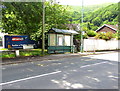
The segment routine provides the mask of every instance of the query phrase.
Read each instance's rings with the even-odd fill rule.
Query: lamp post
[[[44,4],[45,0],[42,0],[42,54],[44,57],[45,44],[44,31],[45,33],[45,5]]]
[[[82,0],[82,4],[81,17],[81,41],[80,52],[83,52],[83,11],[84,13],[83,4],[83,0]]]

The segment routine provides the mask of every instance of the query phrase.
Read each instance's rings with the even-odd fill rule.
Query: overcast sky
[[[84,5],[93,5],[107,3],[111,2],[116,3],[120,1],[120,0],[83,0],[84,3]],[[56,1],[61,3],[59,4],[66,5],[70,5],[81,6],[81,2],[82,0],[56,0]]]

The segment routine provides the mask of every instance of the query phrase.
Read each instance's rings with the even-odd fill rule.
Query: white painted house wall
[[[107,41],[100,39],[84,39],[84,51],[88,51],[101,50],[109,50],[120,49],[120,46],[117,44],[120,43],[120,40],[111,40]]]

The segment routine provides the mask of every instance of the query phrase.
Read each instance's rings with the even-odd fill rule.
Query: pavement
[[[35,56],[23,57],[9,58],[3,58],[1,62],[0,63],[2,65],[14,64],[21,63],[29,62],[38,61],[50,60],[61,59],[71,57],[77,57],[91,55],[95,55],[104,54],[113,53],[117,51],[102,51],[100,52],[86,52],[80,53],[82,52],[74,53],[70,53],[60,54],[56,54],[46,55],[42,57],[43,56]]]

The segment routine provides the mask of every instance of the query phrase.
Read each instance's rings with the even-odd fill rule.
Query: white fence
[[[89,51],[102,50],[109,50],[120,49],[120,47],[118,43],[120,43],[120,40],[111,40],[107,41],[100,39],[84,39],[84,51]]]

